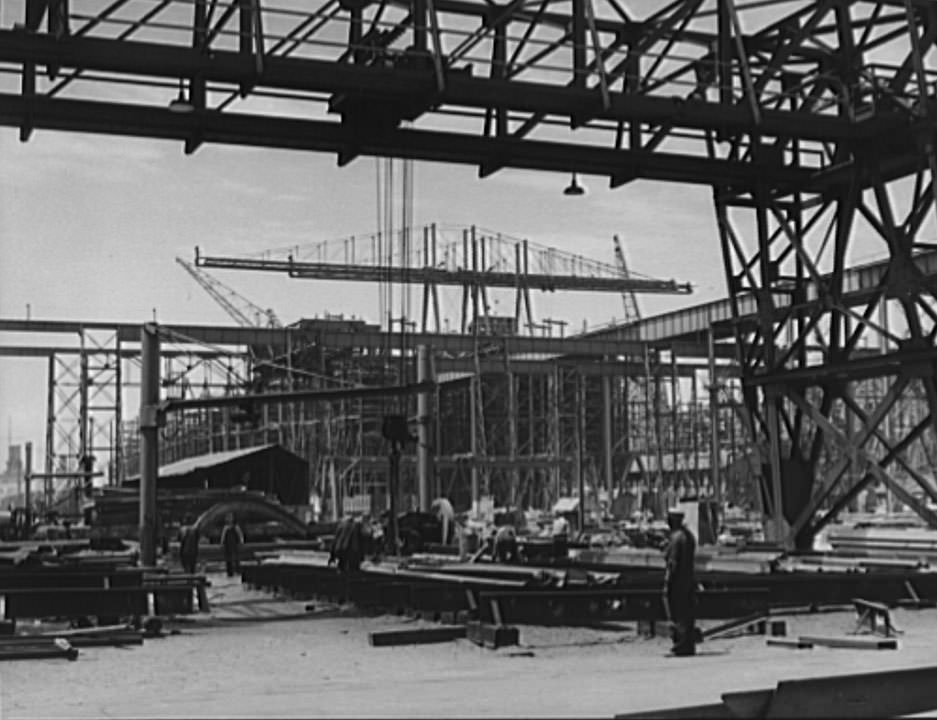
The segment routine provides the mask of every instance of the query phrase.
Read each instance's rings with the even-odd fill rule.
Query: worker
[[[684,512],[678,508],[671,508],[667,515],[667,522],[671,532],[665,552],[666,562],[663,592],[665,608],[671,623],[671,632],[673,644],[672,653],[678,656],[689,656],[695,654],[695,628],[694,624],[695,586],[694,568],[696,540],[684,523]]]
[[[568,552],[569,521],[561,514],[554,519],[552,526],[551,533],[553,541],[553,547],[554,557],[565,558]]]
[[[239,570],[239,562],[240,548],[244,541],[244,535],[236,520],[234,513],[228,513],[226,516],[226,523],[222,532],[220,541],[223,548],[227,575],[229,577],[234,576]]]
[[[516,563],[518,560],[518,547],[516,531],[512,524],[504,524],[498,528],[494,536],[493,555],[494,562]]]
[[[184,517],[182,526],[180,527],[178,539],[180,546],[180,559],[184,572],[191,575],[195,574],[196,570],[199,541],[199,533],[193,517],[190,513]]]
[[[450,501],[444,497],[440,497],[431,502],[430,511],[435,514],[441,525],[441,544],[448,545],[453,541],[455,533],[455,514],[454,509]]]
[[[347,516],[338,523],[330,552],[329,565],[337,562],[339,572],[345,573],[358,571],[362,560],[369,550],[371,536],[369,520],[361,517]]]

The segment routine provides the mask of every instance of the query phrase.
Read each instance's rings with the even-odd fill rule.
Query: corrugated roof
[[[274,443],[252,447],[207,454],[187,458],[161,466],[158,472],[159,478],[166,478],[184,475],[197,470],[216,466],[269,449],[276,446]]]

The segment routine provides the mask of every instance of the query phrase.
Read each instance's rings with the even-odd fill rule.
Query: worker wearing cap
[[[494,562],[514,563],[518,562],[518,547],[517,536],[515,528],[512,524],[505,524],[497,528],[494,535],[493,546],[493,558]]]
[[[664,584],[664,598],[672,629],[673,655],[686,656],[695,654],[695,632],[694,621],[695,587],[694,566],[696,541],[692,533],[684,523],[684,512],[678,508],[671,508],[668,512],[667,519],[671,532],[666,551],[666,564]]]

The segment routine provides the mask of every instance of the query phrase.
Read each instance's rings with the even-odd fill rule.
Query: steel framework
[[[928,0],[825,0],[737,3],[733,0],[678,0],[637,13],[617,0],[513,0],[502,5],[474,0],[322,0],[314,7],[293,5],[286,0],[24,0],[23,22],[0,32],[0,62],[9,74],[0,97],[0,123],[18,127],[24,140],[38,127],[180,140],[191,153],[204,141],[335,152],[341,165],[365,154],[474,164],[483,176],[507,167],[603,175],[614,187],[641,178],[705,184],[711,187],[753,430],[767,449],[766,505],[773,538],[789,546],[805,545],[824,519],[816,511],[832,496],[847,497],[877,478],[934,526],[937,515],[891,477],[896,466],[913,476],[927,499],[937,502],[937,495],[903,454],[937,425],[934,288],[915,260],[933,229],[936,161],[934,146],[936,7]],[[889,269],[871,294],[846,301],[845,273],[863,233],[881,239]],[[930,412],[900,437],[884,437],[879,425],[914,383],[922,385]],[[888,392],[871,412],[855,404],[854,384],[870,378],[891,378]],[[820,474],[820,456],[828,446],[847,447],[846,459]],[[848,438],[830,420],[842,405],[855,432]],[[857,481],[845,481],[851,457],[869,464]],[[739,305],[750,294],[756,301],[756,320],[751,323]],[[806,297],[808,280],[818,294]]]

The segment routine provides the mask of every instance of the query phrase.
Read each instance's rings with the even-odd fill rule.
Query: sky
[[[230,324],[234,323],[174,260],[178,256],[191,261],[197,244],[205,253],[235,255],[374,232],[377,228],[375,159],[362,157],[342,169],[330,155],[206,145],[187,157],[179,143],[36,130],[28,143],[21,143],[14,128],[0,131],[0,317],[37,319],[142,322],[156,318],[163,323]],[[505,170],[481,181],[474,168],[430,163],[414,164],[414,224],[476,225],[610,263],[614,262],[612,236],[621,237],[630,268],[646,275],[694,283],[692,296],[643,296],[638,299],[644,314],[651,314],[724,296],[724,285],[709,188],[642,182],[609,191],[606,178],[582,176],[586,196],[564,197],[568,175]],[[281,275],[216,270],[210,273],[260,306],[273,308],[283,322],[330,312],[378,320],[378,288],[314,280],[292,280]],[[0,443],[32,441],[39,454],[44,436],[47,367],[42,359],[0,359]],[[565,317],[574,328],[622,317],[621,299],[614,295],[579,297],[569,295],[533,297],[539,317]],[[0,343],[45,344],[44,337],[4,334]],[[458,295],[448,294],[443,304],[454,321],[458,318]]]

